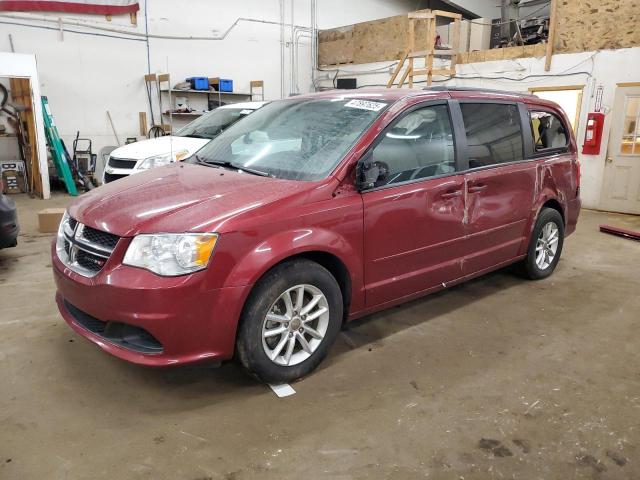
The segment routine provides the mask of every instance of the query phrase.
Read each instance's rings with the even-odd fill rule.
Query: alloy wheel
[[[543,226],[543,227],[538,238],[536,246],[536,265],[541,270],[547,269],[553,262],[558,248],[559,234],[558,226],[553,222],[549,222]]]
[[[262,329],[262,344],[267,357],[275,364],[283,366],[291,366],[301,363],[311,356],[322,342],[329,326],[329,307],[327,299],[323,292],[315,286],[307,284],[301,284],[290,288],[281,294],[268,311],[264,319]]]

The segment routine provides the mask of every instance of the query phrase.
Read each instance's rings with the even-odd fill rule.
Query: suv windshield
[[[271,103],[229,128],[196,153],[199,161],[224,164],[256,170],[278,178],[312,181],[324,178],[334,169],[356,140],[386,108],[387,102],[356,97],[337,96],[333,98],[290,99]]]
[[[253,109],[239,108],[219,108],[203,115],[199,118],[185,126],[176,133],[177,136],[213,139],[228,127],[243,117],[253,112]]]

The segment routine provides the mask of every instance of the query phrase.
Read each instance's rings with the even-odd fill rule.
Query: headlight
[[[175,161],[179,161],[185,158],[188,154],[188,150],[180,150],[180,151],[172,153],[171,152],[161,155],[150,157],[144,160],[135,170],[141,171],[166,165]]]
[[[65,211],[59,225],[56,241],[56,251],[59,258],[63,258],[67,254],[64,252],[65,238],[64,234],[65,228],[69,228],[68,226],[69,216],[67,211]],[[69,234],[72,235],[72,232]]]
[[[144,234],[136,236],[132,241],[126,252],[123,263],[130,266],[143,268],[162,276],[176,276],[191,273],[206,268],[217,241],[218,235],[213,233],[186,233],[184,234]]]

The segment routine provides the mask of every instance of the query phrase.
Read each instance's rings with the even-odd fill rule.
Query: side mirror
[[[374,187],[377,182],[387,179],[388,173],[388,167],[382,162],[373,161],[371,155],[368,155],[359,161],[356,168],[356,186],[359,191],[367,190]]]

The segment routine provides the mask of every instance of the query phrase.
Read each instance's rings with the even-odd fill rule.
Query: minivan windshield
[[[212,139],[241,118],[253,112],[253,109],[239,108],[229,108],[225,107],[216,109],[203,115],[176,132],[176,136]]]
[[[229,128],[196,153],[197,162],[225,165],[248,171],[263,173],[276,178],[306,181],[315,181],[326,177],[337,165],[357,139],[387,107],[387,102],[380,101],[369,95],[365,97],[340,95],[333,98],[309,98],[289,99],[270,103]]]

